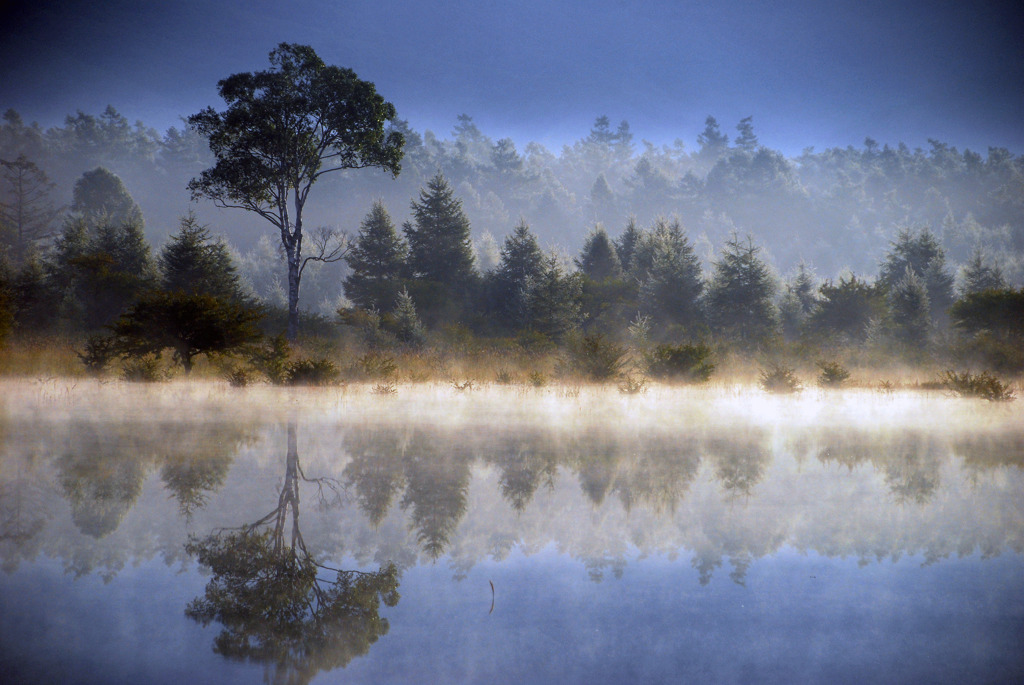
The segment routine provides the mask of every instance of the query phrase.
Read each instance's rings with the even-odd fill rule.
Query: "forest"
[[[8,109],[0,127],[0,336],[6,348],[2,373],[121,373],[130,378],[164,377],[176,365],[189,374],[194,363],[242,383],[258,377],[281,383],[350,378],[379,379],[384,393],[400,378],[544,383],[562,377],[623,382],[627,391],[653,379],[700,382],[733,365],[761,368],[763,383],[794,387],[793,367],[815,368],[820,383],[843,383],[852,369],[918,368],[927,384],[938,374],[948,388],[1000,382],[989,373],[1017,376],[1024,365],[1024,158],[996,146],[981,154],[932,139],[928,151],[875,142],[788,157],[759,143],[751,116],[740,120],[731,136],[709,115],[693,147],[636,141],[628,123],[599,116],[586,136],[558,151],[487,136],[464,114],[446,139],[393,116],[386,129],[404,143],[399,174],[383,169],[344,170],[324,177],[310,196],[305,222],[321,228],[306,237],[314,256],[302,263],[299,336],[283,340],[288,304],[288,265],[275,233],[250,213],[219,209],[188,189],[214,161],[206,137],[187,122],[162,134],[108,107],[102,114],[69,114],[63,126],[44,130]]]

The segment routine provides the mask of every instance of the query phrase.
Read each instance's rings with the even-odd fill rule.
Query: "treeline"
[[[785,272],[803,261],[830,275],[848,268],[863,274],[876,269],[899,226],[926,225],[931,229],[952,264],[965,264],[977,247],[999,261],[1004,274],[1016,285],[1024,280],[1024,158],[994,146],[981,154],[932,139],[929,150],[879,144],[868,137],[861,147],[835,148],[788,157],[760,144],[750,116],[737,123],[732,137],[710,116],[691,149],[680,140],[667,147],[636,140],[627,122],[612,127],[608,117],[599,117],[587,135],[555,152],[533,142],[518,146],[509,138],[493,140],[463,114],[447,138],[415,131],[403,120],[393,124],[406,138],[402,172],[396,180],[381,172],[342,173],[325,176],[310,205],[308,223],[353,231],[370,203],[379,198],[394,210],[399,224],[410,218],[407,202],[440,170],[461,200],[473,228],[474,246],[483,265],[494,258],[494,246],[522,217],[543,243],[576,252],[596,222],[616,233],[632,218],[645,227],[661,216],[676,216],[687,229],[704,264],[734,231],[771,247],[773,264]],[[212,162],[205,139],[187,128],[172,128],[162,135],[138,121],[133,125],[111,106],[99,116],[77,112],[60,127],[46,129],[25,123],[16,112],[8,109],[0,126],[0,159],[11,162],[23,155],[54,182],[55,198],[68,198],[76,178],[100,165],[123,178],[148,219],[147,236],[155,243],[163,242],[189,207],[187,183]],[[265,273],[267,245],[259,246],[249,218],[201,203],[195,207],[201,221],[217,225],[253,262],[253,272]],[[323,289],[308,307],[339,294]],[[277,286],[268,282],[257,287],[269,291]]]

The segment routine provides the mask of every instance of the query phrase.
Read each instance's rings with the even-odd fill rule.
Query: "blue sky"
[[[215,82],[231,73],[266,68],[268,52],[280,41],[311,44],[327,62],[353,68],[363,78],[372,81],[414,128],[448,135],[459,113],[468,113],[492,138],[511,136],[519,145],[534,139],[554,148],[584,136],[597,115],[629,121],[636,137],[666,144],[679,137],[691,148],[709,113],[731,134],[738,119],[751,115],[763,143],[795,155],[805,146],[860,145],[866,135],[883,142],[926,146],[928,137],[982,151],[992,144],[1024,153],[1024,11],[1020,2],[780,1],[686,2],[615,0],[539,1],[450,0],[446,3],[381,0],[208,3],[184,0],[175,3],[71,0],[30,4],[16,0],[0,3],[0,109],[16,108],[27,120],[53,126],[78,109],[95,114],[111,103],[128,117],[162,130],[207,105],[219,105]]]

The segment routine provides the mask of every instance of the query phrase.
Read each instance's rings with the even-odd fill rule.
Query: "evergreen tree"
[[[813,274],[803,261],[798,266],[797,271],[786,285],[786,291],[779,308],[780,320],[784,335],[791,340],[796,338],[817,303]]]
[[[559,341],[580,324],[581,314],[582,283],[579,274],[568,274],[564,273],[557,257],[553,253],[545,259],[541,275],[530,292],[529,310],[530,314],[529,327],[555,341]]]
[[[760,342],[774,334],[776,327],[776,311],[773,303],[776,287],[767,264],[757,255],[761,248],[754,245],[750,238],[744,243],[734,234],[726,243],[721,258],[714,263],[714,273],[707,292],[707,308],[710,321],[715,330],[729,338],[744,342]]]
[[[165,291],[208,295],[228,301],[242,302],[245,298],[239,280],[238,273],[227,246],[222,240],[212,240],[207,226],[200,225],[194,213],[190,212],[180,219],[179,230],[162,249],[158,259],[161,276],[161,286]]]
[[[961,270],[961,297],[989,290],[998,290],[1008,287],[1000,267],[986,263],[980,249],[975,249],[969,261]]]
[[[425,341],[425,334],[423,326],[418,317],[413,299],[404,287],[397,297],[392,315],[393,321],[393,329],[396,337],[399,341],[414,347],[420,347]]]
[[[103,223],[114,225],[136,224],[141,228],[143,224],[143,214],[118,176],[103,167],[98,167],[84,173],[74,185],[73,198],[71,209],[82,216],[91,226]]]
[[[575,260],[576,265],[588,278],[599,282],[611,279],[618,279],[622,277],[622,269],[615,248],[602,224],[597,224],[588,236],[581,251],[580,257]]]
[[[881,320],[886,312],[886,302],[882,288],[874,286],[851,274],[849,277],[841,276],[836,284],[827,279],[819,288],[819,295],[813,308],[804,325],[804,330],[812,336],[824,340],[842,338],[855,343],[861,343],[866,339],[870,325],[873,320]]]
[[[726,150],[728,145],[728,136],[722,133],[715,117],[709,115],[706,119],[704,130],[698,136],[697,141],[700,148],[698,155],[708,161],[713,161],[723,154]]]
[[[536,239],[526,222],[521,220],[512,233],[506,239],[501,250],[501,260],[492,280],[492,308],[503,321],[516,328],[521,328],[527,325],[530,318],[529,305],[532,290],[539,282],[545,270],[545,259]]]
[[[623,272],[629,274],[633,273],[634,268],[633,261],[634,254],[643,235],[643,231],[637,226],[635,217],[631,216],[624,231],[615,242],[615,247]]]
[[[18,263],[28,258],[36,243],[51,236],[53,225],[61,210],[53,205],[50,196],[55,187],[46,174],[23,154],[11,161],[0,160],[0,249],[7,247],[13,260]]]
[[[899,230],[880,268],[879,282],[891,290],[904,278],[908,268],[923,282],[930,303],[932,319],[944,313],[953,300],[953,276],[947,272],[944,251],[935,235],[926,226],[918,231],[905,227]]]
[[[361,224],[359,233],[346,259],[352,273],[344,281],[345,294],[356,305],[365,309],[375,308],[384,314],[395,306],[405,269],[405,261],[408,255],[408,246],[396,230],[382,200],[374,201],[370,211]]]
[[[903,276],[889,291],[888,299],[892,321],[894,338],[908,347],[906,348],[919,350],[927,343],[930,324],[929,310],[930,311],[928,294],[924,283],[908,265]]]
[[[444,176],[439,171],[428,183],[426,189],[421,190],[419,201],[411,204],[414,222],[403,227],[409,246],[409,263],[414,277],[442,285],[452,291],[473,281],[475,273],[469,221],[462,207],[462,201],[454,197],[453,191]]]
[[[699,299],[703,289],[703,284],[700,264],[692,245],[677,220],[670,224],[660,219],[654,230],[649,233],[647,239],[650,243],[650,265],[641,282],[639,294],[643,312],[662,322],[693,326],[700,320]]]
[[[757,150],[758,146],[758,140],[753,130],[752,116],[742,118],[736,128],[740,134],[734,141],[737,148],[745,152],[753,152]]]

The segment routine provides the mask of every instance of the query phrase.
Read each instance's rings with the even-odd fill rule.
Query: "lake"
[[[660,388],[630,397],[609,388],[399,386],[395,396],[377,395],[369,385],[327,389],[229,388],[225,384],[177,382],[152,386],[50,379],[0,382],[0,680],[13,683],[480,682],[964,683],[1024,682],[1024,414],[1020,402],[995,404],[932,393],[809,390],[794,396],[772,396],[738,387]]]

